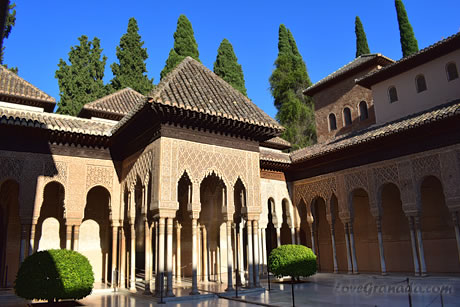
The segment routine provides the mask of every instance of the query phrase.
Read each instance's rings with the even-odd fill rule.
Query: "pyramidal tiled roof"
[[[0,100],[16,102],[23,104],[44,107],[46,111],[53,111],[56,102],[54,98],[44,92],[7,69],[0,65]],[[26,101],[32,101],[29,103]]]
[[[283,129],[281,125],[258,107],[253,102],[199,62],[190,57],[186,57],[176,68],[163,79],[160,83],[148,96],[153,98],[153,103],[163,104],[223,117],[235,120],[268,127]]]
[[[115,116],[119,120],[120,119],[131,111],[137,103],[145,100],[147,98],[145,96],[130,88],[126,88],[116,92],[84,105],[79,115],[82,116],[87,116],[96,115],[93,113],[110,113]]]

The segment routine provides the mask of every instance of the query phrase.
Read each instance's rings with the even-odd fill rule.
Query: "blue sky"
[[[18,67],[20,76],[59,100],[59,88],[54,75],[60,58],[66,59],[71,46],[78,44],[77,38],[84,34],[91,39],[95,36],[100,37],[103,52],[108,58],[104,80],[108,82],[112,77],[109,65],[117,60],[115,54],[120,38],[126,31],[128,20],[131,16],[136,18],[149,55],[147,62],[148,75],[158,84],[160,74],[173,43],[173,37],[178,16],[184,13],[192,23],[199,49],[201,61],[212,70],[219,44],[223,38],[229,39],[243,68],[249,97],[260,107],[270,115],[275,117],[276,111],[269,89],[268,79],[271,74],[277,54],[278,27],[282,22],[291,30],[306,64],[312,82],[316,82],[354,59],[355,49],[354,18],[359,15],[363,23],[371,51],[375,53],[381,53],[396,60],[401,58],[398,26],[393,0],[375,1],[360,1],[356,0],[342,1],[236,1],[160,1],[82,0],[78,1],[48,0],[34,1],[16,0],[17,20],[9,39],[4,42],[6,47],[5,63]],[[423,48],[460,31],[460,0],[405,0],[404,2],[420,48]]]

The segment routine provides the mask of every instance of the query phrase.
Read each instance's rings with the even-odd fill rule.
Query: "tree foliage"
[[[276,277],[280,278],[285,276],[289,276],[293,278],[302,277],[307,277],[313,275],[317,272],[317,267],[316,256],[311,249],[305,246],[288,244],[289,245],[282,245],[272,250],[269,256],[268,263],[269,269]]]
[[[119,46],[116,47],[116,53],[119,63],[113,63],[111,67],[114,77],[111,81],[110,87],[110,91],[116,91],[124,88],[129,87],[145,95],[149,93],[153,88],[153,79],[148,79],[145,60],[148,58],[147,49],[142,47],[144,43],[141,39],[141,37],[138,32],[139,30],[137,22],[135,18],[130,18],[128,24],[127,32],[121,37]]]
[[[174,38],[174,47],[170,51],[169,55],[164,68],[160,74],[161,79],[163,78],[181,62],[185,57],[189,56],[200,62],[199,55],[198,46],[195,39],[193,30],[192,26],[190,22],[185,15],[180,15],[178,19],[176,31],[173,36]]]
[[[94,276],[91,265],[85,256],[75,251],[63,249],[56,249],[37,252],[26,258],[19,268],[14,286],[15,292],[20,297],[31,300],[35,299],[42,300],[47,300],[51,302],[57,301],[61,299],[80,299],[90,294],[92,290],[94,281]]]
[[[399,26],[401,47],[404,58],[419,51],[418,44],[414,34],[413,29],[410,23],[402,0],[395,0],[395,5],[397,13],[397,17]]]
[[[61,114],[73,115],[74,116],[78,114],[84,104],[98,99],[107,94],[107,91],[103,83],[103,78],[107,57],[103,55],[101,60],[102,50],[100,46],[100,41],[96,36],[92,41],[88,41],[88,37],[84,35],[78,38],[80,44],[72,47],[68,55],[70,64],[68,64],[61,58],[55,76],[58,80],[60,95],[60,99],[57,112]]]
[[[366,35],[364,31],[364,29],[360,19],[357,15],[355,19],[355,24],[356,44],[356,57],[358,57],[361,55],[370,53],[370,51],[367,40]]]
[[[0,51],[0,64],[7,68],[9,66],[3,63],[4,59],[4,50],[5,52],[4,40],[8,38],[11,32],[13,27],[15,26],[16,18],[16,11],[15,9],[16,5],[14,2],[13,4],[9,4],[5,20],[5,23],[3,31],[3,36],[1,37],[2,43],[1,45],[2,47]],[[18,72],[18,68],[16,67],[11,67],[13,68],[9,68],[9,70],[17,74]]]
[[[275,62],[275,68],[269,80],[271,93],[274,98],[274,104],[278,111],[277,116],[278,120],[286,129],[282,137],[292,144],[293,149],[304,147],[313,144],[316,140],[314,113],[314,107],[311,98],[303,95],[303,90],[311,85],[306,66],[298,50],[296,43],[292,34],[284,25],[280,25],[279,29],[278,56]]]
[[[214,64],[214,72],[223,79],[244,95],[247,96],[247,91],[245,85],[244,75],[243,73],[242,66],[237,62],[237,58],[234,52],[234,50],[231,44],[227,39],[223,39],[218,49],[216,60]]]

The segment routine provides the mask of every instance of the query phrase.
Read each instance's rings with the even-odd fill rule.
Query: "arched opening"
[[[0,287],[11,287],[15,279],[16,273],[19,267],[19,260],[20,248],[19,243],[21,239],[21,224],[19,214],[19,203],[18,199],[19,189],[19,185],[16,181],[8,180],[0,184]]]
[[[110,210],[110,194],[108,190],[101,186],[97,186],[89,190],[87,195],[83,221],[80,226],[78,251],[87,257],[92,265],[95,279],[96,282],[103,282],[107,283],[111,281],[112,263],[111,239]]]
[[[328,118],[329,118],[329,130],[332,131],[337,130],[337,127],[336,118],[335,114],[331,113]]]
[[[310,248],[312,248],[311,239],[311,235],[310,228],[308,222],[308,217],[307,206],[303,200],[304,199],[301,199],[298,205],[300,221],[300,240],[301,244],[306,246]]]
[[[360,120],[363,121],[367,119],[368,119],[368,110],[367,103],[365,101],[361,101],[359,104],[360,116]]]
[[[205,178],[201,183],[200,188],[201,211],[199,221],[201,228],[201,250],[202,260],[201,264],[203,281],[221,281],[220,273],[223,266],[226,262],[222,261],[223,253],[221,253],[221,242],[226,242],[226,225],[223,219],[222,210],[225,200],[225,193],[226,187],[223,181],[214,172]]]
[[[347,271],[348,267],[347,266],[347,251],[345,239],[345,231],[343,223],[340,219],[339,214],[338,202],[337,197],[333,194],[330,201],[332,219],[334,227],[334,236],[336,248],[336,253],[338,269],[340,271]]]
[[[44,189],[44,195],[37,226],[36,240],[38,240],[38,250],[42,250],[56,248],[66,248],[66,236],[64,214],[65,208],[64,204],[65,196],[65,191],[63,185],[55,181],[52,181],[47,184]]]
[[[142,178],[138,177],[136,183],[134,192],[135,206],[135,218],[134,222],[135,228],[135,274],[138,277],[145,277],[145,271],[146,265],[145,256],[146,256],[145,249],[145,231],[146,233],[145,222],[147,211],[145,201],[147,200],[145,196],[146,190],[149,188],[145,186]],[[129,233],[131,236],[131,228]],[[131,244],[129,244],[130,248],[131,250]]]
[[[375,219],[371,214],[368,195],[366,191],[362,189],[358,189],[352,192],[352,201],[353,223],[354,235],[356,251],[357,265],[359,271],[364,272],[381,272],[380,264],[380,260],[377,230]]]
[[[351,111],[349,107],[345,107],[343,110],[344,126],[348,126],[352,124],[352,120]]]
[[[400,192],[397,186],[391,183],[387,183],[381,187],[380,192],[382,211],[382,233],[386,266],[387,272],[414,272],[410,233],[408,219],[405,215],[402,209],[402,203],[400,197]]]
[[[420,187],[421,199],[422,203],[421,226],[427,271],[428,272],[447,273],[460,272],[460,268],[453,221],[445,202],[442,184],[435,176],[428,176],[422,182]]]
[[[235,210],[234,217],[235,229],[233,237],[233,257],[234,257],[233,261],[235,270],[240,273],[237,280],[240,285],[245,284],[245,274],[248,270],[247,251],[246,247],[248,243],[247,240],[247,229],[245,223],[245,221],[242,216],[242,208],[246,207],[246,190],[244,185],[240,179],[238,179],[234,186],[234,198]]]
[[[313,225],[315,232],[315,245],[316,250],[315,251],[318,258],[318,270],[322,272],[333,272],[333,261],[332,244],[330,232],[330,226],[327,220],[326,204],[324,198],[318,197],[313,201],[312,212],[314,220]]]
[[[416,84],[416,88],[418,94],[419,93],[427,90],[426,80],[424,76],[425,75],[419,74],[421,75],[417,75],[415,79]]]
[[[178,182],[178,195],[179,209],[176,213],[176,221],[180,224],[183,231],[180,232],[180,262],[178,259],[178,255],[175,256],[177,261],[179,261],[180,269],[180,277],[192,277],[192,256],[193,252],[192,245],[192,220],[190,216],[190,212],[188,206],[191,202],[192,187],[192,183],[187,173],[185,171]],[[172,241],[177,242],[178,238],[176,233],[176,238]]]
[[[286,199],[282,199],[282,214],[281,235],[281,245],[289,244],[293,244],[292,239],[291,226],[293,222],[291,215],[290,217],[289,203]]]

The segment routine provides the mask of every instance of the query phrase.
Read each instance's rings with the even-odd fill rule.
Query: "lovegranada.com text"
[[[385,284],[368,282],[363,284],[351,283],[347,284],[343,283],[336,283],[334,289],[334,293],[341,295],[361,295],[365,296],[378,295],[407,294],[444,294],[448,295],[453,294],[454,290],[453,286],[448,284],[440,285],[419,284],[411,282],[409,283]]]

